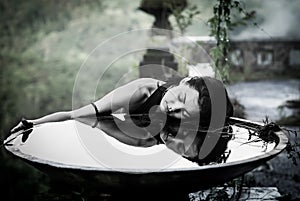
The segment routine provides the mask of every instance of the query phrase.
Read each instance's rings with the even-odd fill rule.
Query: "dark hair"
[[[192,77],[191,79],[186,82],[189,86],[195,89],[199,92],[199,97],[198,102],[200,109],[200,119],[201,117],[200,125],[201,127],[205,127],[209,126],[211,118],[211,111],[212,107],[210,93],[212,93],[216,90],[217,91],[223,90],[225,94],[226,98],[225,103],[226,101],[226,117],[225,121],[227,121],[227,118],[233,115],[233,107],[229,98],[228,95],[227,91],[222,82],[214,78],[210,77]],[[212,88],[211,92],[208,90],[207,83],[209,83]]]
[[[184,157],[193,162],[199,163],[197,164],[199,165],[205,165],[211,163],[219,163],[226,162],[227,157],[225,151],[227,150],[227,146],[229,141],[232,137],[232,130],[231,126],[227,125],[228,126],[225,126],[219,130],[214,132],[215,133],[210,133],[210,135],[219,135],[219,136],[216,141],[214,147],[210,148],[210,152],[202,158],[199,157],[199,155],[202,155],[202,152],[207,152],[207,150],[205,150],[204,140],[206,139],[207,135],[209,135],[207,131],[201,131],[199,129],[195,139],[195,143],[197,144],[198,155],[194,158],[190,157]]]
[[[199,97],[198,101],[200,109],[200,121],[196,120],[193,120],[193,118],[185,119],[177,119],[167,115],[167,119],[164,125],[160,125],[160,119],[162,119],[159,115],[161,115],[164,117],[165,114],[156,113],[151,115],[157,115],[157,116],[151,118],[151,121],[158,121],[153,125],[158,125],[162,127],[161,131],[173,136],[179,136],[182,134],[191,136],[192,135],[196,136],[193,142],[197,145],[198,154],[206,148],[206,144],[204,144],[206,137],[215,137],[216,141],[214,146],[207,155],[202,158],[197,157],[185,157],[189,160],[197,163],[201,165],[207,164],[213,162],[222,162],[223,156],[227,148],[227,145],[232,136],[230,127],[227,122],[227,117],[233,116],[233,108],[228,96],[227,92],[222,82],[214,78],[208,77],[194,77],[189,80],[185,83],[199,92]],[[210,94],[215,93],[221,92],[225,92],[226,100],[226,110],[224,125],[220,126],[222,127],[213,132],[208,132],[209,127],[211,119],[211,111],[212,107]],[[184,78],[181,78],[176,77],[168,80],[166,85],[164,85],[166,88],[179,85],[180,81]],[[149,114],[142,117],[145,117],[145,119],[137,118],[137,125],[143,127],[147,127],[150,122]],[[153,133],[148,127],[147,129],[148,131],[155,136],[158,133]],[[209,84],[210,91],[207,86]]]
[[[232,130],[228,123],[228,117],[233,116],[233,107],[229,98],[227,91],[222,82],[214,78],[210,77],[193,77],[185,83],[199,92],[199,97],[198,101],[200,109],[200,122],[194,122],[190,119],[182,121],[183,120],[172,120],[166,122],[174,122],[164,127],[164,131],[170,133],[175,136],[180,132],[196,132],[194,141],[197,145],[198,155],[201,153],[198,153],[202,150],[204,141],[207,135],[215,135],[216,139],[216,143],[209,153],[204,157],[200,159],[199,156],[193,158],[189,157],[186,157],[187,159],[197,163],[200,165],[204,165],[213,162],[222,162],[224,159],[225,152],[227,148],[227,145],[232,136]],[[225,93],[226,102],[225,117],[223,126],[217,130],[213,132],[207,132],[210,124],[212,112],[212,103],[210,94],[220,92],[220,91]],[[209,83],[210,91],[207,86]],[[181,128],[179,132],[179,127]]]
[[[225,152],[229,141],[232,137],[232,128],[226,122],[223,128],[208,132],[207,127],[198,126],[197,122],[193,121],[186,121],[182,122],[182,120],[174,118],[168,118],[166,123],[163,128],[162,131],[174,137],[179,136],[194,136],[192,144],[197,144],[197,149],[198,155],[194,157],[189,157],[185,156],[185,158],[193,162],[195,162],[199,165],[203,165],[211,163],[220,163],[224,161]],[[208,147],[204,142],[207,137],[210,138],[216,139],[214,147]],[[203,155],[204,151],[208,153],[203,157],[199,159],[199,155]]]

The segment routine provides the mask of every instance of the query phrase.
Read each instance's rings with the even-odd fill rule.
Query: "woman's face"
[[[198,156],[198,150],[196,142],[194,142],[194,140],[195,136],[188,134],[181,133],[176,135],[176,137],[169,134],[165,132],[161,132],[160,136],[162,140],[168,148],[172,150],[182,156],[189,157],[193,158]]]
[[[170,116],[181,119],[185,119],[194,116],[195,114],[199,114],[199,103],[198,105],[199,92],[196,90],[192,88],[187,84],[185,82],[181,82],[178,86],[171,87],[165,94],[162,99],[160,103],[160,107],[161,111],[165,112]]]

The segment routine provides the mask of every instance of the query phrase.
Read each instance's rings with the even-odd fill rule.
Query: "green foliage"
[[[244,180],[244,176],[238,178],[236,178],[230,181],[219,186],[208,188],[210,189],[199,191],[197,192],[196,196],[191,196],[190,199],[192,201],[200,200],[207,201],[216,201],[223,200],[221,201],[230,200],[239,200],[242,192],[242,188],[245,184]]]
[[[50,32],[63,30],[69,21],[76,16],[80,15],[79,10],[84,10],[97,11],[102,10],[101,1],[95,1],[92,2],[84,0],[69,1],[65,0],[59,1],[34,0],[28,1],[13,0],[13,1],[5,0],[0,2],[1,23],[0,24],[0,34],[1,38],[0,43],[1,48],[0,53],[0,62],[1,66],[0,77],[1,81],[0,96],[1,103],[0,110],[2,117],[0,121],[1,127],[0,132],[2,140],[6,136],[9,130],[22,116],[30,118],[36,117],[60,109],[65,109],[70,108],[72,88],[76,71],[73,65],[79,66],[79,64],[62,61],[63,60],[50,60],[46,61],[44,57],[36,51],[29,51],[36,42]]]
[[[59,58],[52,58],[46,59],[40,50],[36,51],[34,46],[46,36],[54,32],[63,31],[71,20],[75,17],[83,14],[79,12],[93,11],[98,12],[102,9],[101,1],[93,1],[79,0],[71,1],[65,0],[57,1],[35,0],[28,1],[14,0],[4,0],[0,2],[0,15],[1,19],[0,24],[0,80],[1,84],[0,91],[0,111],[1,115],[0,122],[0,135],[1,141],[8,136],[9,131],[22,117],[33,118],[59,110],[66,110],[71,108],[72,89],[76,73],[80,64],[77,60],[69,61]],[[1,188],[2,200],[35,200],[37,194],[47,191],[47,180],[45,176],[35,169],[19,160],[12,158],[4,152],[4,148],[1,146],[0,156]]]
[[[72,17],[76,10],[82,6],[88,6],[90,10],[102,10],[101,1],[97,1],[77,0],[73,1],[63,0],[58,1],[36,0],[27,1],[17,0],[4,0],[0,2],[0,11],[1,15],[0,32],[1,39],[0,43],[1,49],[12,50],[19,52],[21,52],[25,49],[39,37],[36,33],[41,29],[46,33],[57,30],[62,30],[66,24]]]
[[[294,165],[298,165],[300,160],[300,140],[298,139],[297,138],[298,133],[300,132],[298,128],[298,131],[285,128],[281,128],[288,134],[288,136],[292,138],[294,140],[289,140],[289,143],[288,141],[285,151],[286,149],[288,159],[290,159]]]
[[[233,0],[218,0],[213,8],[213,15],[208,21],[210,28],[210,35],[215,36],[217,43],[215,48],[212,48],[211,52],[210,52],[215,62],[216,66],[224,80],[228,82],[229,80],[229,72],[230,62],[228,57],[229,47],[229,32],[239,25],[246,25],[249,20],[254,17],[255,12],[248,12],[244,9],[239,1]],[[239,13],[239,16],[235,15]]]

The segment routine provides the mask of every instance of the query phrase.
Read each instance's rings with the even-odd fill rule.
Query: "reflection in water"
[[[146,115],[126,115],[120,119],[107,116],[102,118],[97,127],[102,130],[107,134],[119,140],[124,143],[135,146],[147,147],[159,144],[163,144],[176,153],[191,161],[198,163],[200,165],[204,165],[213,162],[222,162],[225,158],[224,154],[228,143],[232,136],[232,128],[228,125],[218,129],[211,130],[207,132],[208,128],[200,126],[197,121],[185,121],[169,117],[166,120],[164,114],[155,113],[150,118]],[[85,118],[82,121],[90,125],[94,123],[95,119],[89,119]],[[207,139],[214,142],[214,143],[209,142]]]
[[[276,139],[273,132],[268,128],[257,130],[254,128],[241,127],[238,125],[228,125],[223,128],[207,133],[205,129],[201,129],[195,130],[192,122],[176,122],[172,121],[164,126],[158,122],[156,127],[150,127],[150,129],[134,126],[127,122],[128,116],[121,120],[112,116],[104,117],[96,129],[88,125],[93,125],[96,119],[92,118],[80,119],[81,122],[71,121],[52,123],[48,123],[35,127],[26,142],[23,143],[20,135],[13,143],[12,150],[16,153],[31,160],[38,160],[47,161],[51,163],[60,164],[101,168],[124,169],[143,169],[186,168],[197,167],[198,165],[240,161],[261,155],[273,149],[276,144]],[[217,144],[208,155],[200,160],[197,153],[201,148],[206,137],[213,137],[217,135]],[[148,119],[140,119],[144,117],[137,116],[130,118],[137,124],[146,126]],[[157,133],[151,133],[151,131],[155,131],[162,130]],[[265,137],[268,142],[261,140]]]
[[[230,151],[230,154],[226,161],[227,162],[231,162],[248,159],[250,158],[259,156],[264,154],[272,150],[273,150],[276,145],[276,142],[272,140],[268,141],[268,142],[261,139],[258,135],[258,133],[252,130],[235,126],[232,126],[234,135],[233,136],[232,140],[229,141],[227,150]]]

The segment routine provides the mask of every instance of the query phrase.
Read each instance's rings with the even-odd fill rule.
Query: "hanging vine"
[[[225,82],[229,82],[229,72],[230,62],[228,57],[229,47],[230,49],[229,42],[229,31],[232,31],[236,26],[241,25],[246,25],[249,20],[255,17],[255,12],[253,11],[247,12],[242,6],[241,1],[231,0],[218,0],[215,4],[213,8],[213,16],[208,20],[208,24],[210,28],[210,36],[214,36],[216,40],[216,47],[212,48],[210,52],[211,55],[214,60],[217,69]],[[234,15],[238,12],[239,16]]]

